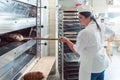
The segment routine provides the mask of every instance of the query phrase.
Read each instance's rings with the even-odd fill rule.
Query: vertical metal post
[[[61,57],[62,61],[62,80],[64,80],[64,43],[62,41],[62,52],[61,56],[62,58]],[[63,21],[64,13],[62,9],[62,23],[61,21],[62,25],[62,37],[64,36],[64,32],[63,31],[64,31],[63,26],[64,25]]]
[[[58,64],[60,76],[60,80],[64,80],[64,47],[63,49],[64,45],[62,42],[59,42],[58,45]],[[60,8],[58,12],[59,12],[58,16],[59,14],[58,21],[58,35],[59,39],[61,37],[63,37],[63,10],[61,9]]]
[[[36,37],[41,37],[41,0],[37,0],[37,4],[36,2],[37,6],[36,10],[37,8],[36,12],[37,10],[36,17],[36,25],[37,29],[36,33]],[[37,40],[36,42],[36,46],[37,52],[36,50],[37,54],[37,57],[41,57],[41,40]]]

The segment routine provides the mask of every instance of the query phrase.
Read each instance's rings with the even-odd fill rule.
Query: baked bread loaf
[[[44,77],[43,73],[39,72],[28,72],[30,73],[26,73],[21,79],[22,80],[42,80]]]

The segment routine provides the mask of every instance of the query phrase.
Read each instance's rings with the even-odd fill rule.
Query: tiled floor
[[[105,76],[105,80],[120,80],[120,51],[114,50],[113,52],[112,61],[110,65],[106,71]]]

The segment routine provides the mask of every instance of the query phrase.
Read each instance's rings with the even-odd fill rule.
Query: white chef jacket
[[[102,25],[100,25],[101,29],[101,33],[98,29],[95,22],[93,21],[91,21],[87,27],[81,31],[79,33],[77,37],[76,44],[73,46],[76,52],[78,52],[80,55],[80,61],[79,76],[79,80],[91,80],[91,73],[99,73],[103,71],[108,67],[109,63],[109,59],[106,53],[106,51],[104,47],[104,36],[106,32],[111,32],[113,34],[114,32],[110,30],[110,29],[106,27],[102,27]]]

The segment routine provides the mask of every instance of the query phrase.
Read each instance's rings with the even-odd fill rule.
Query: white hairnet
[[[92,7],[88,5],[82,5],[78,7],[78,12],[91,12],[92,14]]]

